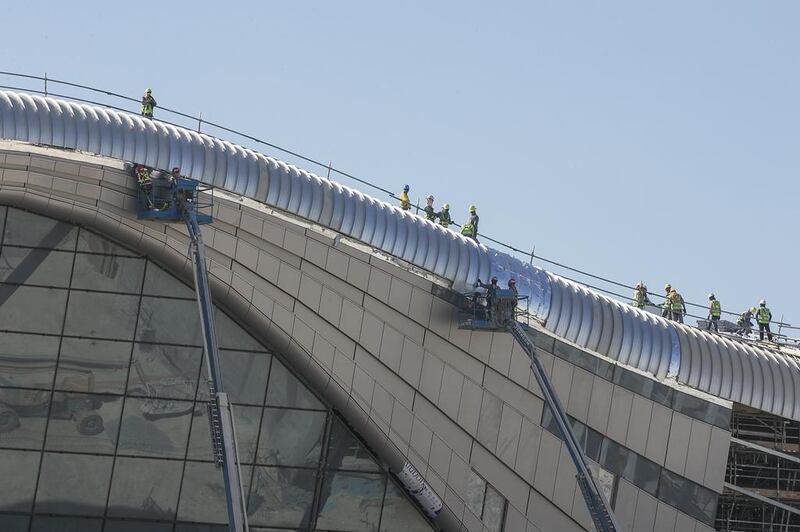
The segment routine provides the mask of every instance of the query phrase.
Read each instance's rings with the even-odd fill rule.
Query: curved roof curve
[[[800,366],[791,356],[746,345],[672,322],[611,299],[578,284],[473,241],[429,221],[353,189],[243,147],[201,133],[134,115],[84,104],[14,92],[0,91],[0,138],[62,148],[75,149],[163,169],[179,166],[186,176],[291,213],[331,229],[450,281],[455,290],[465,290],[478,279],[496,275],[502,283],[515,276],[520,294],[530,296],[531,311],[545,323],[545,328],[570,342],[661,379],[671,377],[693,388],[788,418],[800,420]]]

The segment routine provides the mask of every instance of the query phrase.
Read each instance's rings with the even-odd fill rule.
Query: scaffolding
[[[716,530],[745,532],[756,531],[800,531],[800,423],[736,404],[731,417],[731,440],[723,494],[718,499]]]

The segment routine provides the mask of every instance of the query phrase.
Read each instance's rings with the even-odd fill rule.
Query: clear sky
[[[776,316],[800,325],[798,263],[798,186],[800,5],[796,0],[761,2],[735,0],[650,2],[548,1],[491,2],[459,1],[177,2],[33,2],[5,4],[0,69],[56,77],[137,96],[149,85],[160,105],[195,113],[321,160],[399,192],[403,184],[410,183],[413,200],[433,192],[438,202],[448,201],[457,221],[463,220],[469,203],[477,204],[482,232],[559,261],[632,284],[641,279],[658,294],[668,281],[689,300],[701,302],[714,290],[726,310],[740,311],[765,297]]]

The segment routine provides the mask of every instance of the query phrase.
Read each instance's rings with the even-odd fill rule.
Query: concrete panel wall
[[[527,357],[507,334],[458,330],[453,307],[430,293],[435,280],[410,273],[404,264],[381,257],[322,228],[309,225],[251,201],[229,197],[217,200],[214,226],[204,228],[215,299],[260,338],[284,353],[317,390],[323,393],[373,447],[407,457],[447,505],[438,523],[446,530],[482,531],[487,527],[473,509],[469,480],[475,473],[506,497],[505,530],[584,530],[591,526],[562,441],[541,427],[543,400],[528,368]],[[0,201],[86,225],[153,257],[186,278],[192,269],[185,255],[189,240],[182,226],[136,221],[133,183],[117,161],[47,150],[8,147],[0,153]],[[568,412],[578,420],[653,461],[714,490],[720,490],[725,466],[717,457],[727,455],[726,431],[675,412],[544,350],[540,355]],[[626,530],[692,530],[701,525],[621,478],[618,483],[615,509]],[[397,468],[397,459],[384,455],[390,466]]]

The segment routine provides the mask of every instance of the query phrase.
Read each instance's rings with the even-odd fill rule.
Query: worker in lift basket
[[[769,325],[772,318],[771,312],[766,305],[766,301],[762,299],[759,304],[759,307],[756,314],[756,318],[759,328],[759,339],[763,341],[764,337],[765,330],[771,343],[773,340]]]
[[[144,198],[148,209],[152,210],[154,206],[152,200],[152,179],[150,170],[140,163],[135,167],[138,185]]]
[[[153,97],[151,88],[147,88],[142,98],[141,107],[141,116],[152,119],[153,117],[154,109],[157,105],[156,101]]]
[[[710,300],[709,307],[708,322],[706,330],[710,330],[713,326],[715,332],[719,332],[718,323],[721,317],[721,303],[716,299],[714,294],[712,293],[708,295],[709,302]]]
[[[473,286],[483,288],[487,290],[486,296],[487,312],[488,318],[491,319],[492,315],[492,303],[496,296],[498,288],[498,282],[497,277],[493,276],[490,281],[490,284],[485,284],[479,278]]]
[[[477,214],[476,208],[473,204],[469,208],[469,221],[463,224],[461,228],[461,233],[462,235],[472,239],[477,242],[479,216]]]
[[[403,190],[399,197],[400,203],[400,208],[403,210],[409,210],[411,205],[410,200],[408,193],[410,189],[409,185],[404,185]]]

